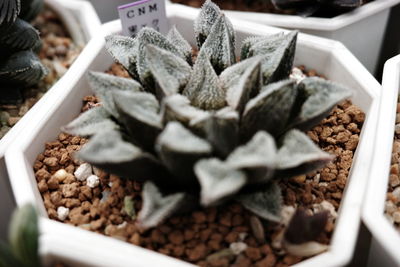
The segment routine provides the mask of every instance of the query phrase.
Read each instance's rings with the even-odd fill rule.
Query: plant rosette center
[[[96,72],[88,72],[89,83],[96,97],[85,97],[84,113],[64,127],[58,141],[47,144],[44,154],[39,155],[34,167],[40,190],[50,217],[128,241],[135,244],[205,266],[221,261],[223,266],[239,261],[261,264],[265,261],[295,262],[326,250],[359,135],[365,115],[348,101],[342,102],[351,97],[351,90],[340,85],[319,77],[307,77],[300,68],[292,70],[298,32],[260,37],[250,37],[242,43],[239,63],[235,53],[235,34],[231,23],[214,3],[207,0],[194,24],[198,50],[197,56],[193,57],[193,49],[174,26],[166,37],[150,28],[143,28],[135,38],[114,35],[106,37],[106,49],[125,70],[113,66],[111,70],[114,75]]]

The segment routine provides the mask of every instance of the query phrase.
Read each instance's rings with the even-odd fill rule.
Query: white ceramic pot
[[[55,238],[73,240],[76,251],[89,251],[80,258],[80,265],[107,266],[110,262],[112,266],[192,266],[187,263],[108,237],[48,219],[37,185],[32,166],[38,154],[43,151],[45,142],[55,140],[60,132],[60,127],[65,125],[80,113],[83,97],[91,93],[85,76],[88,70],[104,71],[114,62],[105,49],[104,35],[119,33],[122,29],[119,20],[103,25],[101,33],[89,43],[75,64],[65,76],[68,81],[64,86],[52,91],[49,96],[47,109],[35,114],[29,132],[19,136],[19,142],[15,142],[6,153],[6,161],[13,189],[18,205],[28,202],[33,203],[39,209],[41,221],[41,231]],[[342,201],[336,226],[331,242],[331,246],[327,252],[304,261],[297,266],[339,266],[349,262],[353,253],[360,222],[361,205],[372,153],[373,141],[376,129],[376,114],[381,88],[379,84],[363,66],[342,44],[331,40],[299,34],[295,64],[302,64],[325,75],[331,80],[342,83],[353,89],[353,102],[361,108],[367,115]],[[175,24],[184,37],[194,44],[193,22],[197,15],[197,10],[171,5],[166,7],[170,25]],[[283,30],[232,19],[238,43],[249,36],[274,34]],[[61,248],[55,252],[72,259],[78,256],[73,251],[65,251]]]
[[[89,41],[98,31],[101,24],[91,4],[85,1],[70,0],[66,1],[62,0],[45,0],[46,4],[58,13],[64,24],[67,28],[74,42],[80,45],[83,45]],[[15,140],[18,132],[28,129],[31,115],[41,108],[46,108],[47,101],[40,101],[31,108],[31,110],[3,137],[0,141],[0,239],[6,236],[8,220],[15,205],[12,195],[4,162],[4,155],[5,151],[11,142]]]
[[[103,23],[111,21],[119,18],[118,11],[118,6],[120,6],[129,3],[134,2],[134,0],[89,0],[87,1],[91,2],[99,16],[100,19]]]
[[[369,177],[369,182],[362,213],[362,217],[373,238],[370,257],[370,266],[375,266],[378,262],[382,266],[400,266],[400,255],[398,250],[400,243],[400,234],[388,220],[384,216],[384,209],[389,180],[389,175],[391,163],[391,156],[395,126],[395,122],[397,105],[397,100],[400,88],[400,55],[387,61],[384,68],[383,83],[383,89],[382,93],[378,121],[378,130],[376,136],[375,147],[376,147],[372,162],[373,163]]]
[[[353,11],[331,18],[304,17],[292,15],[284,15],[254,12],[226,11],[227,15],[233,17],[266,25],[280,27],[288,29],[297,29],[302,32],[332,39],[342,42],[366,67],[373,74],[377,71],[377,67],[390,10],[394,6],[400,3],[400,0],[375,0]]]

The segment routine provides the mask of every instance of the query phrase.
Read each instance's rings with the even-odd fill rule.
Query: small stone
[[[284,225],[288,225],[292,217],[295,212],[295,208],[292,206],[284,205],[281,210],[281,214],[282,222]]]
[[[400,133],[400,124],[396,124],[395,127],[395,133],[399,135]]]
[[[322,212],[324,211],[328,211],[332,219],[337,217],[337,213],[335,207],[328,201],[325,200],[318,204],[313,204],[313,212],[316,213]]]
[[[9,116],[8,121],[9,126],[13,126],[22,118],[18,117],[10,117]]]
[[[53,176],[48,180],[47,184],[49,189],[55,190],[59,188],[59,182],[57,178]]]
[[[58,161],[56,157],[47,157],[49,158],[45,158],[43,161],[44,164],[51,167],[54,167],[58,165]]]
[[[205,257],[205,256],[207,252],[207,247],[202,243],[201,243],[197,245],[192,249],[188,250],[186,253],[190,262],[191,260],[192,262],[197,261]]]
[[[176,230],[174,231],[167,235],[169,236],[168,237],[169,241],[173,244],[178,245],[182,244],[184,240],[184,237],[182,233],[181,232],[181,231]]]
[[[386,201],[385,204],[385,209],[386,213],[391,214],[392,214],[397,211],[397,207],[394,203],[390,201]]]
[[[292,178],[294,182],[301,184],[305,182],[306,180],[306,175],[300,175]]]
[[[85,181],[88,177],[92,175],[92,169],[91,165],[87,163],[82,163],[74,173],[75,177],[80,181]]]
[[[235,242],[230,244],[230,248],[235,255],[239,255],[240,254],[248,248],[246,247],[248,247],[246,243],[242,242]]]
[[[262,258],[260,250],[257,248],[252,247],[248,247],[245,251],[246,256],[252,260],[255,261],[256,261]]]
[[[397,187],[392,193],[395,198],[397,198],[397,200],[400,200],[400,187]]]
[[[70,209],[62,206],[60,206],[59,208],[58,206],[57,213],[58,219],[61,221],[63,221],[68,217]]]
[[[250,219],[250,223],[251,229],[258,243],[259,242],[261,244],[265,243],[265,231],[261,221],[257,216],[251,216]]]
[[[390,185],[391,187],[395,187],[399,185],[400,183],[400,179],[398,175],[394,174],[390,174],[389,179]]]
[[[57,171],[53,176],[54,177],[60,182],[64,181],[68,174],[65,169],[61,169]]]
[[[39,181],[38,186],[39,192],[42,193],[46,192],[48,189],[47,183],[46,183],[45,179],[43,179]]]
[[[194,219],[194,222],[200,224],[200,223],[204,223],[206,220],[207,219],[205,213],[200,211],[196,211],[195,213],[194,211],[192,215]]]
[[[89,188],[94,188],[98,186],[100,183],[100,179],[99,177],[95,175],[92,175],[87,178],[87,186],[91,187]]]
[[[400,212],[398,211],[397,211],[392,214],[392,215],[394,222],[399,223],[400,223]]]
[[[62,185],[62,192],[63,196],[68,198],[69,197],[78,197],[79,193],[79,188],[77,184],[75,183],[71,184],[66,184]]]

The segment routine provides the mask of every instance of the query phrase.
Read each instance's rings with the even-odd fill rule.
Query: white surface
[[[71,259],[75,257],[82,264],[104,266],[111,262],[113,266],[192,266],[186,263],[107,237],[47,219],[46,214],[31,166],[37,155],[43,151],[45,142],[54,140],[60,132],[60,126],[65,125],[80,113],[82,97],[91,93],[85,77],[87,70],[104,71],[113,61],[104,48],[104,36],[99,35],[90,42],[75,64],[65,76],[64,84],[59,83],[58,87],[47,96],[47,110],[35,114],[29,133],[19,136],[19,142],[14,144],[6,154],[6,160],[18,206],[28,202],[34,203],[39,209],[43,226],[41,230],[57,240],[67,236],[76,243],[72,244],[90,252],[79,255],[67,250],[55,249],[55,253]],[[376,114],[381,86],[343,45],[337,42],[311,36],[300,34],[295,59],[295,65],[302,64],[319,71],[331,80],[343,83],[353,89],[353,102],[362,108],[367,115],[344,195],[330,249],[325,253],[302,262],[297,266],[339,266],[348,263],[352,256],[359,227],[362,200],[371,159],[373,142],[376,129]],[[168,6],[167,11],[171,24],[175,24],[184,37],[194,44],[193,21],[198,11],[177,6]],[[280,29],[257,25],[248,22],[232,20],[237,34],[237,43],[240,44],[245,37],[256,35],[265,35],[280,32]],[[110,33],[117,33],[122,29],[118,20],[103,26],[102,32],[105,36]]]
[[[332,39],[342,42],[366,67],[371,73],[375,73],[378,62],[390,9],[395,5],[399,4],[400,0],[375,0],[353,11],[331,18],[304,17],[292,15],[284,15],[255,12],[225,11],[228,16],[233,17],[266,25],[280,27],[288,29],[297,29],[302,32]]]
[[[93,35],[98,32],[100,26],[100,22],[91,4],[85,1],[70,0],[66,1],[62,0],[45,0],[45,3],[57,12],[70,33],[74,41],[82,45],[90,40]],[[15,140],[18,133],[19,132],[30,127],[29,123],[32,123],[31,116],[41,108],[47,108],[44,100],[34,105],[31,109],[0,141],[0,230],[0,237],[4,235],[6,227],[8,224],[9,212],[14,208],[13,200],[9,185],[7,172],[4,166],[4,153],[8,146]]]
[[[387,61],[385,65],[383,79],[383,89],[382,93],[378,119],[379,121],[375,144],[375,151],[372,162],[372,166],[369,177],[369,181],[363,208],[362,215],[364,222],[372,234],[374,240],[373,245],[371,250],[371,254],[379,255],[382,249],[389,257],[380,259],[382,263],[387,262],[384,266],[400,266],[400,254],[398,249],[400,244],[400,234],[384,216],[384,205],[388,188],[391,159],[391,155],[393,142],[397,104],[397,99],[400,87],[400,55]]]
[[[119,18],[118,16],[118,12],[117,7],[125,4],[133,2],[133,0],[87,0],[93,5],[99,16],[101,21],[104,23]]]

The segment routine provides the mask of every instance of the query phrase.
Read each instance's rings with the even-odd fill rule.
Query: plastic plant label
[[[168,21],[166,15],[165,0],[138,0],[131,3],[123,5],[118,7],[119,15],[121,20],[123,32],[124,35],[132,37],[135,37],[140,30],[145,27],[151,27],[163,34],[166,34],[169,28],[168,25]]]

